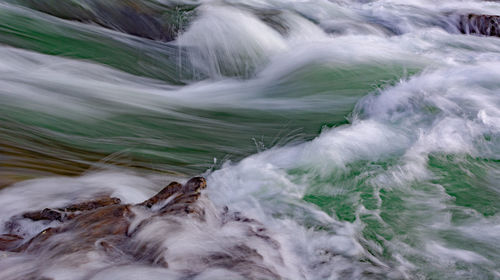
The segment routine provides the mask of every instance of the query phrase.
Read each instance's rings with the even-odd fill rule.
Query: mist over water
[[[132,207],[130,255],[146,254],[141,258],[104,250],[101,239],[88,248],[72,249],[53,243],[38,251],[18,253],[0,251],[0,279],[500,279],[500,38],[460,34],[459,19],[464,14],[500,15],[500,3],[491,1],[386,1],[283,1],[279,0],[247,1],[106,1],[102,0],[50,1],[11,0],[0,2],[0,187],[0,234],[10,233],[9,224],[16,215],[108,195],[132,204],[146,200],[173,180],[185,182],[189,177],[203,175],[209,184],[198,202],[204,210],[205,218],[155,217],[140,207]],[[61,226],[59,221],[31,223],[21,218],[17,234],[28,240],[45,228]],[[72,243],[78,238],[67,233],[61,243]],[[169,268],[155,265],[163,258]]]

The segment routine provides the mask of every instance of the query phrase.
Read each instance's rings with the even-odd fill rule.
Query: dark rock
[[[64,19],[96,24],[106,28],[115,30],[136,36],[154,40],[165,41],[171,41],[175,39],[178,33],[184,29],[192,15],[196,5],[164,4],[151,1],[111,0],[66,1],[48,0],[12,0],[15,2],[45,13]]]
[[[2,234],[4,235],[0,235],[0,251],[12,251],[16,249],[23,242],[23,238],[19,236],[11,234]]]
[[[473,34],[489,36],[493,36],[500,37],[500,16],[494,15],[487,15],[469,14],[460,16],[459,25],[459,29],[461,33],[466,34]]]
[[[54,220],[61,221],[61,223],[63,219],[63,215],[59,212],[58,211],[47,208],[46,208],[41,211],[29,212],[23,214],[22,217],[25,218],[30,219],[34,221],[47,220],[53,221]]]
[[[290,30],[288,29],[290,29],[286,22],[282,17],[282,12],[278,10],[274,10],[271,9],[267,10],[255,10],[253,11],[256,16],[261,20],[278,32],[282,35],[288,35]]]

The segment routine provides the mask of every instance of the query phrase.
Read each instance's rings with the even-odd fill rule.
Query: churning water
[[[58,1],[0,0],[0,186],[0,231],[6,234],[9,218],[27,211],[60,206],[105,192],[129,203],[139,203],[173,180],[184,181],[190,176],[203,174],[209,183],[200,201],[207,215],[206,220],[168,219],[153,221],[132,238],[138,244],[155,244],[154,254],[166,258],[168,269],[153,266],[127,256],[106,254],[98,248],[67,253],[46,249],[32,253],[0,253],[0,278],[5,279],[402,279],[500,279],[500,38],[460,34],[457,23],[460,14],[500,14],[500,3],[488,1],[366,0],[272,0],[172,1],[160,0],[122,1],[86,0]],[[255,221],[250,227],[265,227],[266,237],[248,234],[247,224],[224,222],[224,206]],[[48,225],[23,223],[25,236],[32,236]],[[207,258],[221,252],[233,260],[233,264]]]

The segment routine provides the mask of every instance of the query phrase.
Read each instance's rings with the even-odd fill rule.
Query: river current
[[[145,200],[172,180],[184,182],[191,176],[203,175],[209,184],[202,198],[209,218],[201,224],[187,220],[180,221],[175,230],[159,221],[134,238],[156,242],[170,266],[166,270],[137,261],[103,254],[98,249],[67,256],[0,252],[0,279],[247,279],[246,269],[206,264],[199,261],[204,254],[231,250],[229,245],[244,244],[254,248],[263,257],[253,262],[274,272],[260,279],[500,279],[500,38],[460,33],[458,25],[459,16],[469,14],[500,15],[500,3],[491,1],[363,0],[271,0],[177,1],[155,0],[125,1],[83,0],[59,1],[1,0],[0,9],[0,229],[5,234],[10,217],[27,211],[60,206],[104,191],[130,204]],[[242,235],[241,226],[221,227],[219,214],[225,206],[259,222],[280,246],[270,246]],[[35,235],[40,228],[26,225],[25,233]]]

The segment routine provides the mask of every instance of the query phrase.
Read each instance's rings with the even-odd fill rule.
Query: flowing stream
[[[500,3],[491,1],[365,0],[263,0],[187,1],[148,0],[132,1],[76,0],[58,1],[0,0],[0,233],[6,233],[9,219],[25,211],[65,205],[72,200],[106,192],[132,204],[145,200],[172,180],[185,181],[191,176],[203,175],[209,184],[203,193],[209,217],[205,224],[181,221],[182,230],[174,230],[158,222],[135,238],[156,241],[170,265],[167,269],[150,266],[134,260],[107,257],[97,250],[69,256],[0,252],[0,279],[245,279],[244,269],[197,263],[200,256],[208,252],[229,250],[228,244],[247,244],[264,256],[256,262],[274,272],[260,279],[500,279],[500,38],[460,34],[458,16],[470,13],[500,15]],[[280,247],[267,246],[242,235],[239,227],[218,228],[218,214],[225,206],[261,223]],[[31,235],[41,228],[25,228]]]

